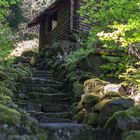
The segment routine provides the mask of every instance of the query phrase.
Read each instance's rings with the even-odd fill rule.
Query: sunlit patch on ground
[[[11,52],[10,56],[21,56],[24,52],[31,51],[37,52],[39,48],[39,44],[38,41],[39,43],[38,39],[34,39],[34,40],[23,41],[18,43],[16,48]]]

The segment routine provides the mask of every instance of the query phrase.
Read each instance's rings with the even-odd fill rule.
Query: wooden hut
[[[83,4],[83,0],[55,0],[48,8],[44,10],[41,14],[31,21],[28,25],[30,27],[35,26],[39,24],[40,26],[40,36],[39,34],[40,42],[40,47],[42,47],[46,44],[50,43],[51,42],[55,39],[60,40],[69,40],[69,36],[72,31],[75,30],[81,30],[85,32],[89,30],[90,28],[90,26],[89,25],[84,23],[82,20],[86,18],[81,17],[77,14],[77,10],[78,10],[81,4]]]

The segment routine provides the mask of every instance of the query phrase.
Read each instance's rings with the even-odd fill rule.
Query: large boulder
[[[124,133],[122,140],[140,140],[140,130],[134,131],[136,130],[133,130],[129,132],[128,131],[125,135]]]
[[[128,99],[120,97],[115,97],[111,99],[105,99],[101,101],[96,105],[94,106],[93,111],[95,112],[99,112],[99,124],[102,126],[104,126],[106,122],[109,118],[110,117],[116,112],[118,111],[125,110],[133,106],[134,105],[134,101],[132,99]]]
[[[100,75],[101,70],[100,67],[102,64],[103,63],[102,60],[101,56],[99,54],[91,53],[93,52],[90,53],[86,56],[80,59],[77,63],[77,65],[79,68],[80,69],[83,71],[87,72],[91,72],[95,74],[93,75]]]
[[[113,140],[121,140],[121,139],[124,134],[133,130],[140,130],[140,106],[137,106],[133,107],[127,110],[121,111],[114,113],[114,114],[108,121],[105,126],[105,127],[107,130],[111,135]],[[128,135],[122,140],[134,140],[129,138],[132,138],[132,134],[131,136],[129,135],[128,137]],[[137,138],[139,137],[139,139],[140,139],[139,135]],[[134,136],[133,137],[134,139]]]
[[[84,88],[83,84],[81,84],[77,82],[75,83],[74,84],[74,89],[73,87],[74,95],[75,100],[78,100],[79,101],[81,97],[84,92]]]
[[[93,92],[91,93],[99,94],[103,94],[104,90],[104,86],[108,85],[110,83],[106,81],[104,81],[102,80],[97,78],[93,78],[93,79],[86,80],[84,83],[84,90],[85,94],[89,93]]]
[[[105,86],[104,87],[104,93],[111,92],[116,92],[122,94],[120,95],[125,95],[125,93],[126,95],[125,90],[121,84],[109,84]]]
[[[97,127],[98,125],[98,123],[99,119],[98,121],[99,114],[97,113],[89,113],[85,119],[84,121],[85,123],[94,127]]]
[[[82,104],[82,105],[86,110],[86,111],[90,112],[92,109],[92,107],[96,105],[99,101],[99,99],[100,97],[95,95],[91,93],[87,93],[89,94],[83,94],[81,99],[80,104]]]
[[[87,113],[85,109],[84,108],[81,110],[74,116],[74,120],[78,123],[82,123],[86,117],[87,115]]]

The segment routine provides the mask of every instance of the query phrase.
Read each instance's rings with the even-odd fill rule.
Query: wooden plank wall
[[[71,0],[71,4],[70,13],[70,29],[73,30],[79,30],[79,16],[77,12],[77,11],[79,7],[79,0]]]
[[[39,36],[39,45],[41,49],[46,43],[44,42],[46,42],[45,35],[46,25],[45,24],[46,18],[47,17],[43,16],[40,23]]]
[[[81,8],[79,7],[85,4],[83,1],[84,0],[71,0],[71,13],[70,22],[71,20],[70,24],[71,30],[75,29],[73,30],[78,30],[86,32],[90,30],[91,28],[91,26],[90,25],[85,23],[84,20],[89,17],[84,17],[78,16],[80,15],[76,12]]]
[[[91,25],[88,24],[83,21],[89,17],[84,17],[80,16],[79,19],[79,30],[82,31],[86,32],[90,30],[91,29]],[[85,4],[83,0],[79,0],[79,9],[80,7],[81,6]]]
[[[58,24],[56,28],[52,31],[48,32],[46,30],[46,43],[48,43],[52,42],[52,41],[57,39],[60,40],[67,40],[69,38],[68,34],[69,36],[70,28],[70,19],[69,21],[70,15],[70,1],[68,0],[63,0],[62,2],[58,4],[57,8],[58,10],[57,9],[58,15]],[[47,23],[46,21],[46,25],[47,27]]]

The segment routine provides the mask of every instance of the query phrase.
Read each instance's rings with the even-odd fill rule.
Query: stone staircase
[[[89,133],[88,129],[85,125],[81,124],[77,124],[73,122],[72,118],[72,114],[70,109],[71,103],[72,105],[72,100],[71,96],[66,94],[67,93],[63,93],[63,84],[60,82],[56,81],[52,73],[53,72],[46,71],[42,71],[34,70],[33,75],[33,77],[25,78],[21,80],[21,85],[22,83],[21,90],[21,100],[18,100],[17,103],[20,107],[24,108],[30,115],[38,120],[40,126],[45,129],[48,136],[48,140],[86,140],[90,140],[90,134],[87,135],[87,133]],[[81,133],[83,130],[85,135],[86,133],[86,138],[82,133],[81,135]]]

